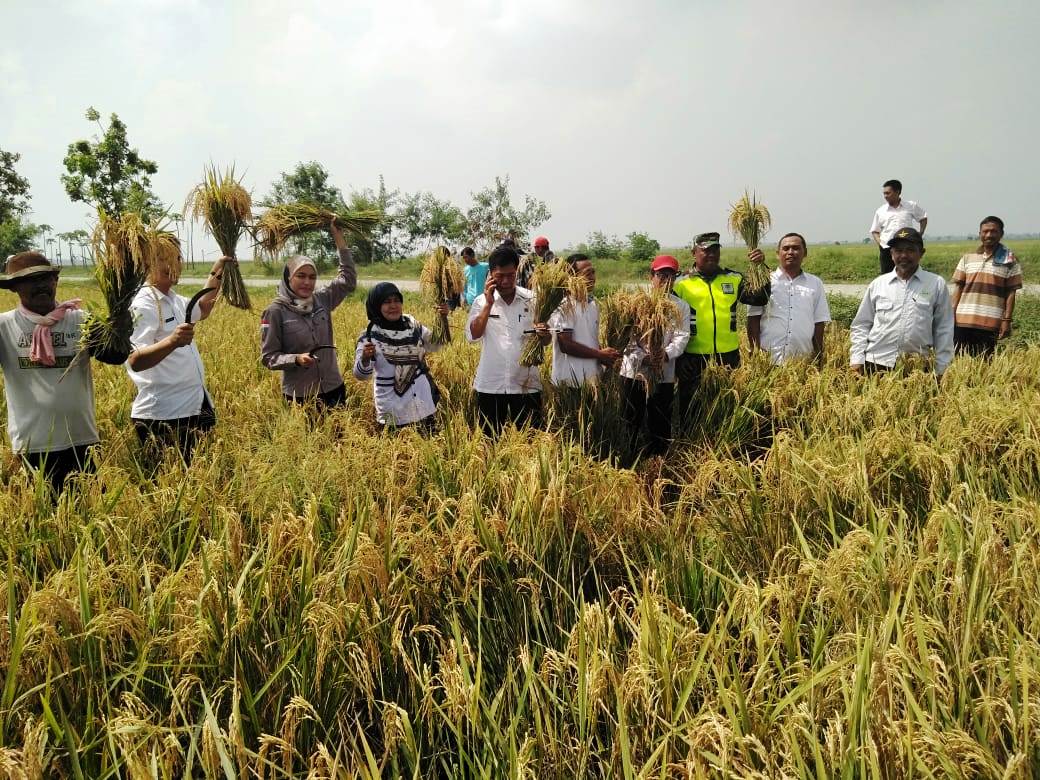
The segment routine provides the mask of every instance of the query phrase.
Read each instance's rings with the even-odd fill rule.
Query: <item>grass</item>
[[[347,407],[316,423],[280,401],[276,376],[259,366],[256,318],[221,305],[196,331],[220,422],[190,471],[168,461],[151,481],[140,470],[127,417],[133,390],[124,370],[95,364],[98,418],[105,446],[99,474],[83,479],[76,499],[52,508],[4,450],[0,504],[6,620],[0,621],[0,772],[15,777],[780,777],[1032,777],[1040,770],[1040,499],[1040,346],[1019,340],[989,365],[958,358],[942,382],[913,372],[856,380],[847,372],[847,336],[838,325],[828,332],[827,365],[769,369],[760,356],[732,374],[707,373],[701,419],[668,459],[625,469],[587,454],[570,429],[513,433],[494,443],[472,431],[469,391],[477,350],[458,339],[429,358],[443,397],[443,428],[434,438],[376,435],[369,388],[347,379]],[[342,363],[364,325],[363,306],[355,294],[333,316]],[[96,290],[62,285],[62,293],[97,298]],[[408,295],[406,310],[429,322],[416,297]],[[1040,313],[1029,303],[1021,318],[1035,324]]]

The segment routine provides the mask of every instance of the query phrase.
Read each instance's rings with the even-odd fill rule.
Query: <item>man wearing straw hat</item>
[[[130,307],[134,328],[131,337],[132,351],[126,363],[128,373],[138,390],[131,409],[131,419],[139,439],[147,449],[151,460],[159,456],[164,448],[176,446],[185,464],[189,465],[199,436],[215,426],[216,418],[211,399],[204,385],[204,368],[197,346],[193,343],[195,323],[209,316],[216,300],[225,264],[236,261],[223,256],[214,263],[202,295],[188,322],[186,308],[190,300],[173,290],[181,275],[181,259],[179,255],[175,263],[150,268],[146,283],[136,295]]]
[[[82,327],[87,318],[78,298],[58,303],[56,297],[59,269],[39,252],[23,252],[10,257],[0,278],[0,288],[13,291],[19,298],[19,307],[0,315],[0,366],[4,375],[8,417],[8,432],[13,450],[31,470],[40,472],[48,481],[55,497],[60,493],[68,478],[79,471],[92,471],[94,467],[90,452],[99,441],[95,417],[93,384],[90,360],[75,360],[79,352]],[[90,348],[90,355],[110,365],[121,365],[128,355],[120,350]]]

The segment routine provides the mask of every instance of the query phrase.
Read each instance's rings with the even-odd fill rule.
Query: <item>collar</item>
[[[891,284],[893,280],[903,281],[894,269],[893,271],[889,272],[887,282]],[[909,278],[905,280],[905,283],[908,283],[916,278],[918,278],[923,269],[919,266],[915,272]]]

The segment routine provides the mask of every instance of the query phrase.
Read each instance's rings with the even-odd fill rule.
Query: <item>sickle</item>
[[[191,324],[191,316],[194,308],[200,299],[208,293],[212,291],[219,291],[219,288],[205,287],[193,295],[186,307],[186,317],[185,322]]]

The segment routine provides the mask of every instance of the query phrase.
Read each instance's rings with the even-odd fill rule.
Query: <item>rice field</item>
[[[348,406],[319,421],[281,403],[276,376],[259,365],[257,316],[221,305],[196,329],[220,423],[189,471],[170,460],[152,477],[139,466],[128,416],[133,388],[123,369],[94,364],[103,465],[55,509],[2,449],[0,504],[6,620],[0,621],[0,776],[19,778],[732,777],[1030,778],[1040,771],[1040,346],[1020,338],[991,365],[958,358],[942,382],[913,370],[859,381],[847,372],[848,338],[839,324],[827,333],[827,364],[770,370],[757,358],[732,374],[708,373],[702,418],[668,458],[627,468],[589,453],[627,445],[610,386],[589,401],[594,418],[550,397],[557,421],[545,432],[509,432],[495,443],[472,431],[469,386],[478,353],[460,337],[429,358],[442,395],[442,431],[433,437],[375,435],[370,387],[347,379]],[[360,296],[353,296],[334,315],[340,366],[348,367],[365,320]],[[416,298],[407,296],[405,309],[429,323]],[[99,298],[96,291],[61,286],[60,293]]]

